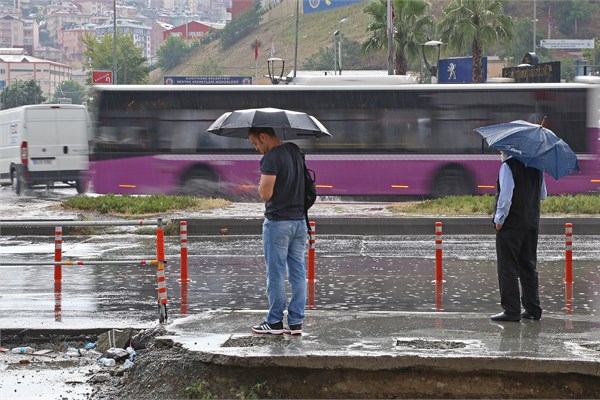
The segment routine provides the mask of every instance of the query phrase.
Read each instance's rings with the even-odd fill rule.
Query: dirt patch
[[[492,371],[459,372],[444,368],[398,368],[391,370],[367,370],[343,368],[318,369],[283,366],[238,367],[207,362],[205,355],[187,350],[171,340],[157,337],[166,333],[162,328],[140,332],[138,337],[141,348],[137,349],[135,361],[128,369],[120,363],[113,367],[101,367],[94,361],[82,363],[82,358],[73,357],[67,362],[53,362],[50,368],[80,368],[80,378],[70,380],[72,385],[88,386],[89,390],[68,393],[69,387],[57,398],[86,399],[130,399],[151,400],[199,398],[208,399],[253,398],[303,398],[326,399],[351,398],[583,398],[596,398],[600,390],[600,382],[596,377],[571,374],[542,374],[512,373]],[[2,346],[13,345],[18,346],[35,345],[37,349],[46,348],[53,352],[61,352],[72,346],[84,346],[94,340],[100,332],[66,332],[22,331],[3,334]],[[267,337],[248,336],[238,337],[233,336],[223,345],[230,347],[270,346],[280,347],[287,342]],[[464,343],[437,341],[434,343],[404,343],[401,345],[454,347]],[[17,366],[25,370],[39,371],[40,366],[33,363]]]

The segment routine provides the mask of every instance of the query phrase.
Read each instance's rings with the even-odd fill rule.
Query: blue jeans
[[[291,288],[291,297],[288,308],[288,325],[294,325],[303,323],[307,294],[306,259],[306,249],[308,234],[305,220],[286,220],[280,221],[265,219],[263,226],[263,245],[266,265],[267,281],[267,293],[269,305],[269,310],[266,317],[266,322],[272,324],[283,321],[283,316],[287,303],[285,278],[287,273]]]

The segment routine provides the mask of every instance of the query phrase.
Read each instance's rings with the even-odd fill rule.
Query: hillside
[[[269,84],[269,80],[263,76],[267,74],[267,59],[271,57],[271,44],[275,49],[275,56],[286,61],[284,76],[294,68],[295,26],[295,8],[296,0],[284,0],[265,17],[268,22],[263,23],[248,37],[225,51],[221,51],[219,40],[195,50],[184,64],[164,73],[164,75],[178,75],[187,76],[202,75],[203,66],[209,64],[219,66],[223,75],[240,76],[255,76],[255,84]],[[333,44],[333,33],[339,29],[339,21],[345,18],[349,19],[343,25],[344,40],[352,40],[361,42],[368,37],[367,27],[372,21],[372,17],[363,13],[363,9],[367,1],[323,12],[299,15],[298,60],[298,69],[302,67],[304,60],[325,47],[331,48]],[[591,38],[600,36],[600,15],[594,15],[590,21],[580,26],[581,38]],[[506,12],[517,18],[532,14],[532,1],[520,1],[510,3]],[[546,12],[543,1],[537,1],[538,32],[545,32],[546,21],[544,17]],[[441,10],[450,3],[450,0],[431,0],[432,11],[437,19],[441,18]],[[150,83],[163,84],[163,71],[157,69],[151,73]],[[254,49],[256,39],[259,43],[259,55],[255,64]],[[552,38],[564,38],[557,31]],[[382,52],[378,57],[386,58],[386,54]]]
[[[221,51],[218,40],[195,51],[185,63],[163,74],[166,75],[181,75],[185,76],[198,75],[198,69],[209,60],[223,68],[226,75],[239,76],[255,76],[255,71],[257,77],[256,84],[268,84],[269,80],[262,75],[267,75],[267,60],[270,56],[272,41],[275,48],[275,57],[285,59],[285,74],[289,73],[293,68],[295,40],[295,13],[286,17],[275,19],[260,26],[256,29],[254,34],[225,51]],[[344,38],[357,41],[361,41],[368,37],[366,29],[371,20],[370,16],[364,14],[362,10],[366,3],[359,3],[350,6],[334,9],[329,11],[304,15],[300,14],[299,19],[298,52],[298,67],[302,66],[302,61],[323,47],[333,46],[333,32],[339,29],[339,21],[344,18],[349,18],[343,25]],[[162,71],[156,71],[151,77],[151,83],[162,84]],[[254,48],[256,39],[259,41],[259,53],[255,69]]]

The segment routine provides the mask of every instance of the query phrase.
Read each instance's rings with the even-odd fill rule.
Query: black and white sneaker
[[[267,334],[280,335],[284,333],[283,324],[282,320],[280,322],[272,324],[265,322],[255,326],[252,326],[251,330],[255,333],[260,334]]]
[[[294,325],[290,325],[285,328],[284,331],[285,334],[296,335],[302,335],[302,324],[296,324]]]

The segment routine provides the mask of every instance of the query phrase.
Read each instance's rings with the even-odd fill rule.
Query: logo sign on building
[[[365,1],[363,0],[303,0],[303,13],[306,14],[316,12],[325,11],[331,9],[350,5],[355,3]]]
[[[594,40],[580,40],[558,39],[545,39],[540,41],[541,48],[556,49],[594,49]]]
[[[164,84],[167,85],[248,85],[252,84],[252,76],[164,76]]]
[[[438,63],[438,83],[472,83],[472,57],[466,57],[464,58],[460,58],[440,59]],[[487,57],[483,57],[482,63],[483,75],[483,81],[487,81]]]
[[[112,71],[92,71],[92,83],[95,84],[112,84],[113,82],[113,75]]]

